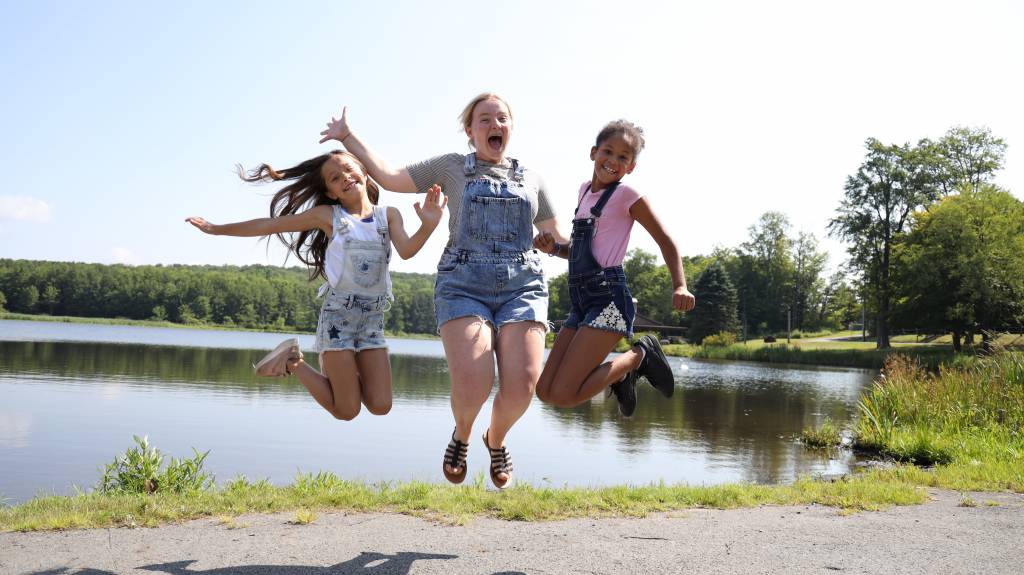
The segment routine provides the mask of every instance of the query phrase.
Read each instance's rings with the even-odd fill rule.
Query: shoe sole
[[[292,338],[282,342],[270,352],[263,357],[260,361],[253,365],[253,368],[258,372],[263,367],[275,360],[282,353],[293,346],[298,347],[299,342],[297,338]]]
[[[674,375],[666,356],[661,348],[660,343],[655,338],[648,336],[644,336],[650,349],[644,350],[648,353],[653,353],[657,356],[651,360],[658,359],[657,363],[662,364],[657,370],[663,372],[660,379],[670,382],[669,386],[660,387],[654,386],[663,395],[667,398],[672,397],[675,388]],[[648,378],[649,382],[653,385],[655,383]]]

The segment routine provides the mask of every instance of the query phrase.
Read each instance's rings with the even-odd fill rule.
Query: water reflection
[[[318,407],[294,378],[257,378],[250,367],[262,351],[86,342],[0,341],[0,496],[23,501],[42,490],[66,493],[71,485],[90,487],[98,480],[100,467],[130,445],[131,434],[148,434],[155,445],[173,456],[191,455],[191,447],[212,451],[207,463],[221,482],[239,474],[289,483],[297,471],[329,470],[349,479],[442,481],[438,467],[452,425],[446,364],[441,357],[392,356],[396,406],[387,418],[362,413],[353,423],[338,422]],[[536,484],[572,485],[641,484],[658,481],[704,484],[738,481],[773,482],[790,480],[803,473],[843,472],[850,462],[805,450],[794,442],[799,430],[829,417],[840,423],[853,419],[857,396],[872,374],[859,370],[807,370],[734,363],[713,363],[676,360],[677,391],[670,401],[642,383],[636,415],[628,420],[619,417],[614,401],[599,398],[573,409],[558,409],[536,402],[508,437],[519,479]],[[485,473],[488,459],[479,439],[490,413],[484,407],[469,454],[470,473]]]

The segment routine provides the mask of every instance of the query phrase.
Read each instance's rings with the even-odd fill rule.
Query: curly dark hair
[[[601,143],[614,136],[618,135],[623,137],[632,148],[634,153],[634,161],[645,146],[644,132],[642,128],[624,119],[620,119],[607,123],[599,133],[597,137],[595,146],[599,147]]]
[[[343,155],[354,162],[362,171],[366,179],[367,194],[371,202],[376,205],[379,199],[379,186],[369,178],[366,168],[353,154],[340,150],[333,150],[325,154],[306,160],[295,166],[278,171],[268,164],[264,163],[246,173],[240,164],[236,166],[239,177],[246,182],[266,182],[286,180],[297,180],[274,193],[270,205],[270,217],[278,217],[295,214],[320,205],[338,205],[337,201],[329,197],[321,170],[327,160],[336,155]],[[275,234],[278,239],[305,264],[310,267],[310,282],[319,277],[326,278],[324,266],[325,255],[330,237],[318,228],[291,234]]]

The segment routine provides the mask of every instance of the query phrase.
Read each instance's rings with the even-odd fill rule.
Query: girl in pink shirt
[[[673,309],[688,311],[694,307],[694,296],[687,290],[683,268],[676,245],[654,213],[647,199],[632,188],[621,184],[621,179],[635,169],[637,156],[644,147],[643,129],[625,120],[618,120],[607,125],[601,130],[589,154],[595,166],[591,179],[581,186],[570,244],[557,243],[551,233],[540,233],[534,239],[534,247],[549,254],[569,259],[568,285],[571,305],[570,312],[555,340],[537,386],[538,397],[543,401],[562,407],[577,406],[607,389],[616,395],[622,415],[631,416],[636,406],[635,384],[638,376],[643,376],[667,398],[674,391],[674,375],[656,336],[644,335],[628,351],[609,361],[604,361],[622,337],[631,338],[635,309],[622,266],[633,223],[638,222],[648,231],[658,244],[673,280]]]

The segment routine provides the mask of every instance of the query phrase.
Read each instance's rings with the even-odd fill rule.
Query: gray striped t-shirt
[[[425,193],[432,184],[438,184],[448,199],[449,221],[449,236],[448,245],[452,244],[460,213],[462,194],[467,182],[467,177],[464,172],[465,154],[449,153],[407,166],[407,170],[420,193]],[[530,200],[533,211],[533,223],[544,221],[555,217],[544,183],[536,172],[524,167],[523,187]],[[492,164],[477,158],[476,174],[472,178],[484,177],[498,181],[511,179],[511,160],[502,165]]]

